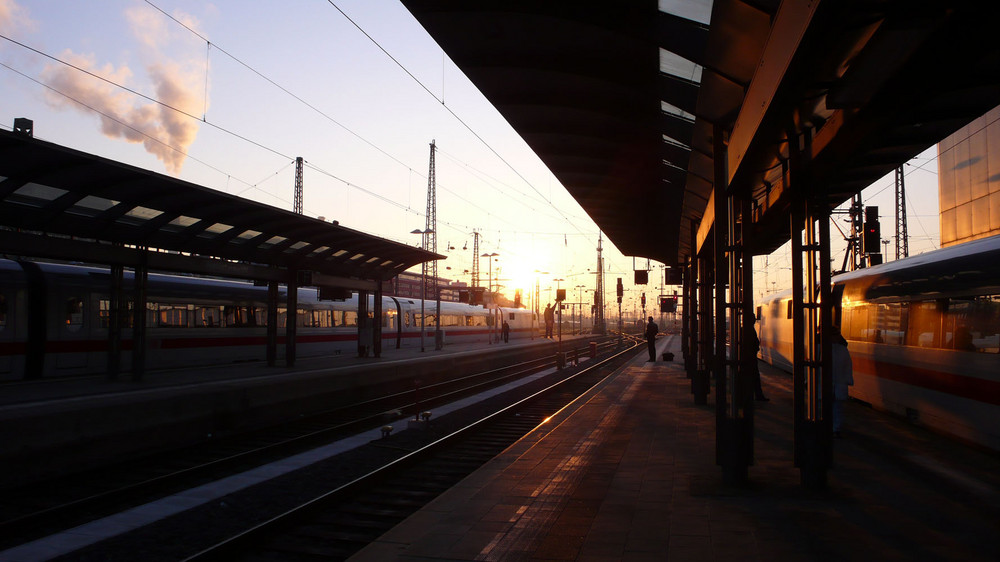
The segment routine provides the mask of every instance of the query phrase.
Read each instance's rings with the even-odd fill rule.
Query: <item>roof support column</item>
[[[111,264],[110,269],[110,280],[108,310],[107,378],[117,381],[121,366],[121,353],[122,349],[121,338],[123,314],[123,281],[124,267],[119,264]]]
[[[373,356],[378,359],[381,355],[382,343],[382,318],[383,314],[382,303],[382,279],[376,280],[376,287],[374,291],[373,316],[373,336],[372,340]]]
[[[693,279],[692,270],[692,258],[686,257],[684,263],[684,268],[682,288],[682,299],[683,305],[682,314],[681,333],[684,368],[689,379],[693,379],[693,349],[692,344],[693,340],[692,321],[693,313],[692,300],[693,292],[691,288]]]
[[[695,397],[695,404],[702,405],[707,404],[707,397],[710,390],[710,381],[714,339],[713,318],[712,247],[710,243],[702,246],[702,253],[694,255],[694,267],[697,272],[697,285],[696,289],[699,294],[696,298],[697,304],[697,317],[693,320],[697,342],[695,342],[695,374],[692,380],[692,392]]]
[[[357,321],[358,335],[358,357],[363,358],[368,357],[370,346],[371,348],[372,336],[371,325],[368,312],[368,299],[369,291],[362,289],[358,290],[358,317]]]
[[[715,314],[715,343],[713,369],[716,383],[716,461],[722,468],[724,481],[738,484],[746,482],[749,462],[746,443],[752,441],[752,424],[748,430],[742,379],[740,371],[741,317],[740,313],[742,252],[737,244],[736,213],[738,204],[728,195],[729,187],[728,160],[724,129],[716,124],[713,133],[714,152],[713,157],[715,167],[713,187],[714,215]],[[724,283],[728,280],[728,294]]]
[[[140,262],[135,266],[134,277],[134,292],[133,341],[131,357],[132,361],[132,381],[139,381],[143,378],[145,370],[145,362],[147,351],[147,329],[146,322],[148,282],[147,248],[140,248]]]
[[[800,481],[804,487],[812,489],[825,488],[832,457],[832,386],[830,352],[831,315],[830,306],[830,256],[829,213],[820,209],[821,205],[813,204],[805,194],[809,180],[806,157],[811,139],[807,130],[805,138],[806,150],[798,151],[798,142],[792,142],[790,171],[793,176],[794,199],[791,216],[793,324],[793,374],[794,462],[800,470]]]
[[[293,367],[296,360],[297,307],[298,303],[297,295],[298,289],[298,271],[294,270],[289,270],[287,278],[286,311],[285,350],[285,361],[287,367]]]
[[[279,286],[277,281],[268,281],[266,320],[266,352],[267,366],[274,367],[277,361],[278,329],[278,308]]]

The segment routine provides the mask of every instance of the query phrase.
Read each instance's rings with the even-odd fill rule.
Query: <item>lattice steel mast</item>
[[[595,314],[593,330],[594,333],[605,334],[604,295],[604,279],[602,249],[602,233],[599,233],[599,238],[597,250],[597,265],[595,297]]]
[[[472,276],[472,288],[478,288],[480,283],[479,251],[479,234],[477,231],[473,231],[474,239],[473,261],[471,274]]]
[[[435,142],[433,138],[430,147],[427,199],[425,228],[423,235],[423,249],[437,254],[436,210],[436,201]],[[435,349],[441,349],[443,343],[440,330],[440,297],[438,283],[438,268],[437,259],[422,263],[425,294],[436,300],[435,327]]]
[[[901,166],[895,170],[895,195],[896,211],[895,215],[896,229],[895,233],[896,241],[896,250],[895,257],[897,260],[903,258],[908,257],[908,242],[907,223],[905,203],[905,191],[903,167]]]
[[[293,208],[293,212],[297,214],[303,214],[303,157],[296,157],[295,186]]]

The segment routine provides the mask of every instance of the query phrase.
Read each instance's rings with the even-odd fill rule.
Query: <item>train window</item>
[[[103,329],[109,328],[110,308],[110,301],[107,299],[101,299],[99,302],[99,308],[98,312],[99,318],[99,327]],[[128,300],[123,304],[124,308],[120,310],[120,326],[123,328],[131,328],[133,320],[133,304],[131,300]]]
[[[940,347],[941,320],[937,301],[920,301],[910,303],[906,337],[906,345],[920,347]]]
[[[486,325],[486,318],[482,316],[466,316],[466,326],[475,327],[480,327]]]
[[[6,328],[7,320],[7,300],[4,294],[0,293],[0,332]]]
[[[218,306],[211,307],[196,307],[193,312],[194,322],[195,327],[222,327],[222,308]]]
[[[222,318],[223,326],[228,327],[247,327],[266,326],[266,315],[261,309],[251,306],[227,305],[222,308]]]
[[[847,339],[857,341],[870,341],[869,311],[870,305],[859,304],[852,306],[844,306],[842,309],[841,327],[842,335]]]
[[[154,327],[157,325],[157,321],[159,308],[159,304],[157,303],[147,301],[145,317],[145,327]],[[133,301],[130,301],[129,305],[130,309],[134,307]]]
[[[71,332],[77,332],[83,327],[83,317],[84,303],[82,299],[78,297],[73,297],[66,300],[65,327]]]
[[[1000,353],[1000,296],[996,295],[949,299],[942,316],[944,339],[944,347],[961,351],[968,351],[988,353]]]
[[[907,306],[903,303],[877,304],[877,312],[876,325],[873,342],[894,345],[903,345],[907,320]]]
[[[328,328],[333,326],[333,312],[330,310],[311,310],[311,327]]]
[[[343,313],[342,322],[338,325],[343,326],[347,326],[356,327],[358,324],[358,313],[355,311],[344,311]]]
[[[187,305],[172,305],[159,303],[157,314],[158,319],[157,326],[162,327],[168,327],[181,328],[189,326],[189,322],[190,312]]]
[[[460,326],[464,325],[465,321],[464,317],[460,315],[445,315],[441,317],[441,326]]]

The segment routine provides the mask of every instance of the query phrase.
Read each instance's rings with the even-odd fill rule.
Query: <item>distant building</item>
[[[1000,234],[1000,105],[938,143],[940,232],[942,247]]]

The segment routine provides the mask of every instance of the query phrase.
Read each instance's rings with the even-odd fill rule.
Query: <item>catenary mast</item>
[[[436,210],[435,142],[433,138],[430,147],[427,199],[425,228],[423,235],[423,245],[424,249],[433,253],[437,254]],[[440,328],[440,296],[438,282],[438,265],[436,260],[426,261],[422,264],[425,289],[425,294],[436,300],[435,325],[435,349],[441,349],[443,343]]]

